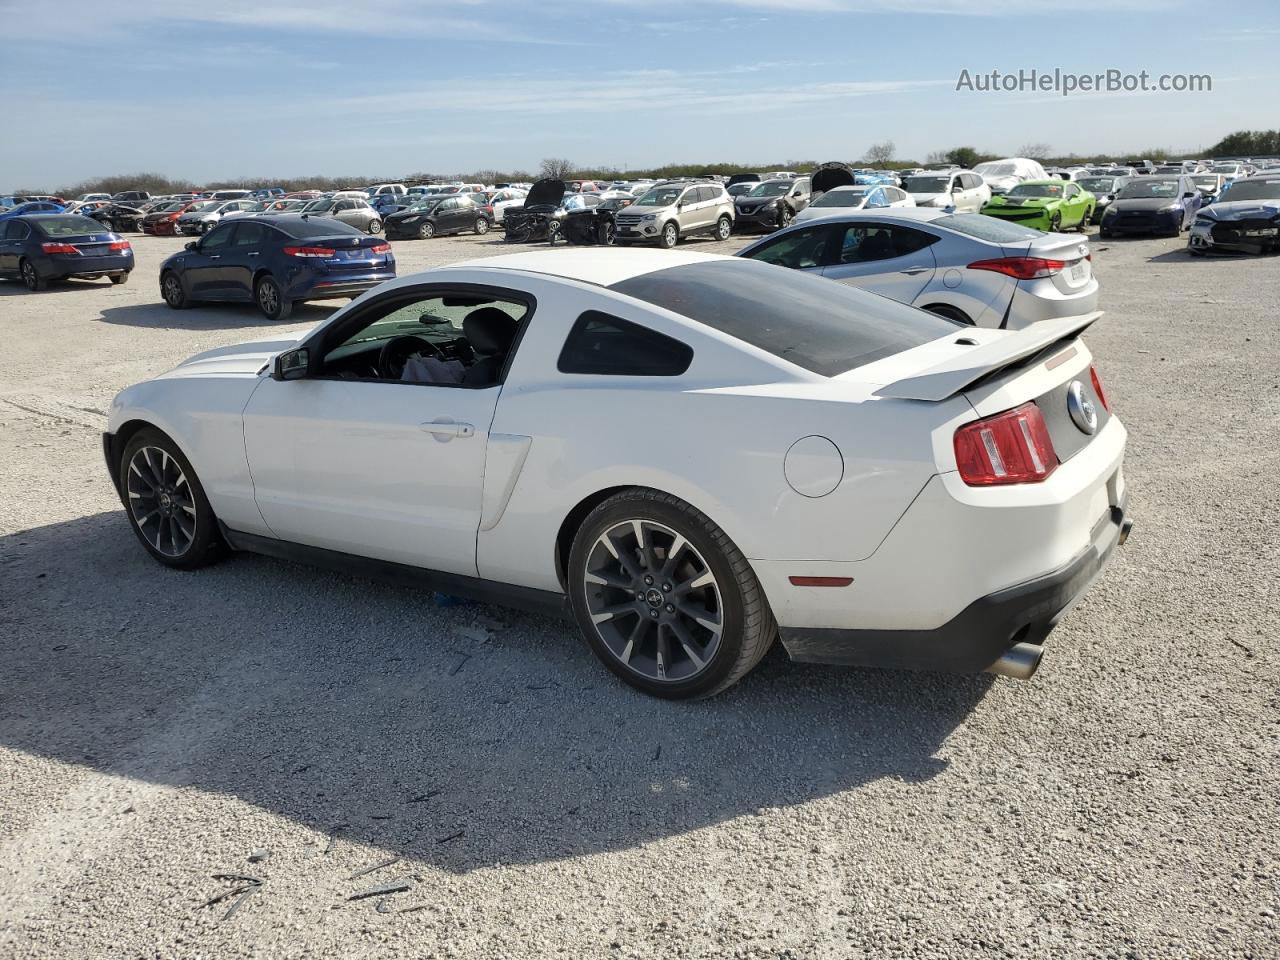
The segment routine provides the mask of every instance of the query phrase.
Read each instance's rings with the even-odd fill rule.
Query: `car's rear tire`
[[[371,220],[367,226],[367,233],[370,235],[376,235],[382,230],[383,224],[381,220],[376,218]]]
[[[417,228],[417,239],[424,240],[432,239],[435,234],[435,228],[433,223],[429,222],[424,222]]]
[[[259,278],[254,287],[254,299],[259,308],[268,319],[274,321],[280,321],[285,319],[292,313],[293,301],[285,297],[282,289],[277,281],[271,275],[267,274]]]
[[[711,696],[734,684],[761,660],[776,636],[777,627],[762,589],[743,553],[714,522],[683,500],[656,491],[636,489],[614,495],[592,510],[576,533],[567,565],[568,590],[573,613],[589,645],[605,666],[626,683],[649,694],[668,699],[687,699]]]
[[[22,281],[28,290],[33,292],[45,290],[48,285],[48,280],[40,274],[34,263],[28,259],[23,259],[20,263],[19,270]]]
[[[669,222],[663,226],[658,241],[658,245],[664,249],[671,249],[678,245],[679,237],[679,230],[677,225],[673,222]]]
[[[717,222],[715,236],[718,241],[726,241],[730,238],[732,231],[733,223],[731,218],[727,216],[721,216]]]
[[[185,309],[191,305],[190,301],[177,274],[170,270],[163,273],[160,280],[162,298],[169,307],[176,310]]]
[[[474,225],[474,232],[478,235],[485,235],[489,230],[489,221],[484,217],[478,217]]]
[[[155,560],[169,567],[188,570],[207,565],[220,559],[225,549],[213,511],[191,464],[170,438],[158,430],[147,428],[135,434],[127,444],[117,469],[118,482],[130,524],[139,540]]]
[[[122,273],[114,274],[110,275],[111,282],[115,285],[122,285],[127,283],[129,279],[129,272],[124,272]]]

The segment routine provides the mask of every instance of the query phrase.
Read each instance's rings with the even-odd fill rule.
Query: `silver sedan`
[[[741,250],[738,256],[816,273],[967,324],[1008,329],[1019,329],[1041,320],[1090,313],[1096,309],[1099,287],[1092,273],[1088,240],[1076,235],[1046,233],[974,213],[950,213],[934,208],[844,211],[795,224]]]

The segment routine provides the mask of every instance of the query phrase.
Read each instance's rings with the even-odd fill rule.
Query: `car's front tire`
[[[1059,212],[1055,212],[1050,215],[1047,232],[1053,233],[1060,232],[1062,225],[1062,217]]]
[[[677,225],[673,222],[669,222],[663,226],[658,241],[658,245],[664,249],[671,249],[677,246],[679,239],[679,230]]]
[[[163,273],[160,282],[162,298],[169,307],[176,310],[187,308],[191,305],[181,281],[177,274],[170,270]]]
[[[148,553],[161,564],[178,569],[191,570],[214,562],[222,556],[224,547],[211,506],[190,463],[170,438],[158,430],[147,428],[131,437],[118,466],[119,487],[131,526]]]
[[[732,231],[733,223],[730,217],[726,216],[721,216],[717,222],[715,236],[718,241],[726,241],[730,238]]]
[[[367,228],[367,233],[370,235],[376,235],[382,230],[383,224],[381,220],[375,218],[368,223]]]
[[[254,286],[254,298],[259,308],[268,319],[272,321],[284,320],[292,313],[293,301],[285,297],[284,293],[278,282],[269,274],[261,277]]]
[[[616,494],[593,509],[576,533],[567,565],[568,590],[574,615],[592,650],[608,669],[634,688],[665,699],[688,699],[712,696],[737,682],[760,661],[776,636],[776,624],[761,587],[744,555],[720,528],[697,509],[675,497],[652,490],[635,489]]]
[[[417,237],[421,240],[428,240],[433,238],[435,234],[435,228],[433,223],[429,222],[424,222],[417,228]]]

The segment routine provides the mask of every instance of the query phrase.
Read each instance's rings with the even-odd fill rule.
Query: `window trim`
[[[641,378],[672,378],[684,376],[688,372],[694,361],[696,353],[692,346],[683,340],[645,324],[600,309],[590,308],[579,314],[566,335],[556,359],[556,370],[560,375],[570,377]],[[641,373],[589,372],[564,369],[565,355],[571,339],[596,318],[602,318],[613,323],[625,324],[682,347],[687,353],[687,359],[681,370],[671,373]]]
[[[437,282],[390,291],[372,299],[358,310],[319,330],[298,346],[309,351],[308,374],[298,379],[358,383],[389,384],[410,387],[433,387],[453,389],[484,390],[504,386],[514,358],[517,354],[525,334],[536,313],[537,301],[533,295],[523,290],[486,284]],[[318,371],[326,354],[359,329],[376,321],[367,319],[370,313],[390,304],[396,304],[386,313],[417,300],[450,293],[478,294],[524,304],[528,310],[518,325],[516,334],[495,382],[487,385],[390,380],[378,377],[352,378],[326,375]]]

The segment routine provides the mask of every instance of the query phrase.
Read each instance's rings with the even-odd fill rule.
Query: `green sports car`
[[[1096,205],[1095,196],[1079,187],[1076,183],[1059,179],[1026,180],[1011,189],[1006,194],[993,196],[981,209],[981,213],[1050,232],[1076,227],[1083,232],[1089,223]]]

